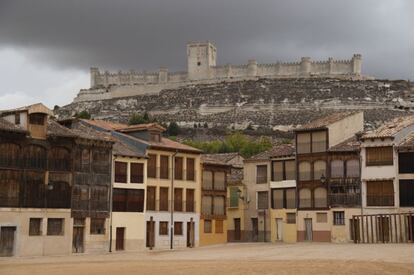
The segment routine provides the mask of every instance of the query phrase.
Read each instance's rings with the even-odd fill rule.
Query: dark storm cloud
[[[211,0],[200,0],[94,1],[70,0],[2,1],[0,3],[0,47],[12,47],[21,51],[35,62],[45,63],[58,69],[74,68],[85,70],[92,66],[114,70],[123,69],[156,69],[160,66],[166,66],[172,69],[185,69],[185,42],[192,40],[212,40],[218,48],[218,60],[219,64],[232,63],[245,63],[252,58],[268,63],[280,60],[288,61],[297,60],[302,56],[310,56],[315,59],[325,59],[330,56],[341,59],[350,58],[353,53],[362,53],[364,60],[364,73],[381,77],[414,79],[412,64],[414,57],[414,1],[380,1],[376,0],[332,1],[289,0],[283,1]]]

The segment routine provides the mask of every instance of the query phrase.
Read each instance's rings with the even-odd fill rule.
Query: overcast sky
[[[350,59],[355,52],[363,55],[363,73],[381,78],[402,79],[414,79],[414,1],[408,0],[267,0],[119,0],[115,1],[99,0],[38,0],[34,1],[0,0],[0,110],[41,101],[51,107],[70,103],[80,88],[89,88],[89,68],[93,66],[113,71],[134,69],[141,70],[156,70],[161,66],[166,66],[171,70],[186,70],[185,45],[187,41],[213,41],[218,48],[218,64],[244,64],[249,59],[255,59],[260,63],[269,63],[279,61],[297,61],[302,56],[309,56],[313,59]]]

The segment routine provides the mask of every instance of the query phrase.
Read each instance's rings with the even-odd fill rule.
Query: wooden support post
[[[401,214],[398,215],[399,231],[399,241],[400,243],[403,242],[403,234],[401,220]]]
[[[361,216],[361,223],[362,237],[362,243],[365,243],[365,237],[364,222],[364,216]]]
[[[372,218],[374,217],[370,216],[370,223],[371,227],[370,225],[371,229],[371,243],[374,243],[374,236],[373,227],[374,225],[373,220]]]

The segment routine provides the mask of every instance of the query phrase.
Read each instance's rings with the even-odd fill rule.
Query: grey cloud
[[[411,62],[414,58],[414,37],[411,33],[414,28],[414,1],[360,0],[345,1],[323,0],[256,1],[238,0],[163,0],[140,1],[72,0],[4,1],[0,2],[0,47],[17,47],[35,62],[42,62],[59,69],[72,68],[86,70],[93,65],[111,70],[126,69],[156,69],[160,66],[166,66],[172,69],[185,69],[185,42],[192,40],[212,40],[218,48],[218,63],[245,63],[248,59],[255,58],[260,62],[273,62],[279,60],[297,60],[302,56],[310,56],[315,59],[324,59],[331,56],[342,59],[351,57],[353,53],[362,53],[364,60],[364,73],[386,78],[414,78]]]

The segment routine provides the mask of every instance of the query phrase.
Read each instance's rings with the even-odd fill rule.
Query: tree
[[[90,113],[89,113],[85,110],[84,110],[79,113],[75,114],[75,117],[81,119],[90,119],[91,117]]]
[[[176,136],[180,134],[180,130],[181,130],[179,126],[176,122],[172,122],[168,125],[167,130],[167,134],[170,136]]]

